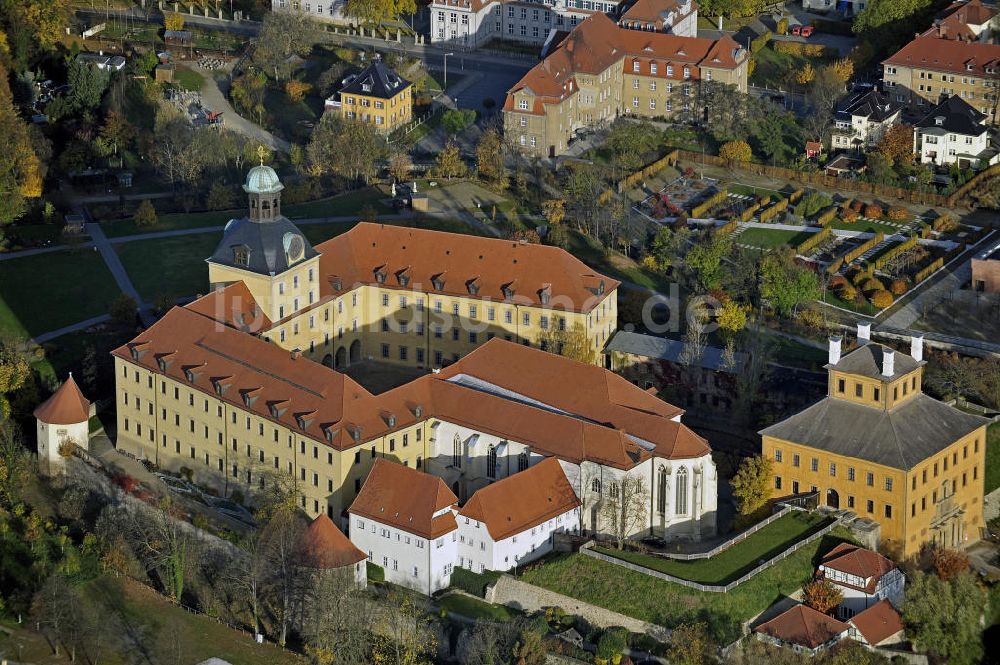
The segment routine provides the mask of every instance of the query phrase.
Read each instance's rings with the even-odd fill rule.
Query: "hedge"
[[[817,58],[831,58],[839,56],[839,49],[822,45],[817,43],[809,43],[780,41],[773,44],[772,48],[777,52]]]
[[[966,183],[946,198],[944,205],[952,208],[956,207],[957,202],[961,200],[966,194],[978,186],[982,180],[993,176],[1000,175],[1000,164],[994,164],[978,173]]]
[[[918,236],[911,236],[909,239],[890,249],[879,257],[874,260],[874,268],[879,269],[886,265],[890,260],[911,249],[918,244]]]
[[[690,214],[690,218],[700,218],[714,207],[728,198],[728,192],[726,189],[722,189],[705,201],[691,209]]]
[[[804,194],[805,190],[800,188],[792,192],[788,197],[789,202],[793,204],[798,202]]]
[[[768,30],[763,33],[751,41],[750,46],[750,51],[753,55],[766,46],[768,42],[772,39],[772,33]]]
[[[882,198],[900,200],[915,204],[934,206],[949,206],[948,200],[952,197],[946,197],[933,192],[924,192],[831,176],[822,171],[807,172],[783,167],[751,162],[747,163],[730,163],[720,157],[683,150],[678,150],[679,159],[694,162],[699,162],[739,170],[752,175],[761,175],[780,180],[787,180],[811,186],[819,186],[845,193],[873,195]],[[1000,173],[998,168],[995,173]]]
[[[834,220],[839,212],[839,208],[835,205],[834,205],[818,216],[816,220],[819,225],[824,227]]]
[[[782,199],[759,214],[759,221],[763,223],[768,221],[777,216],[777,214],[785,210],[788,207],[789,199]]]
[[[739,220],[733,220],[720,227],[716,230],[717,234],[722,235],[727,235],[733,232],[738,228]]]
[[[879,244],[884,240],[884,232],[878,232],[874,237],[846,253],[843,258],[844,262],[849,264],[862,255]]]
[[[826,270],[827,274],[832,275],[837,274],[842,267],[844,263],[844,258],[842,256],[834,259],[831,263]]]
[[[485,596],[486,591],[486,587],[493,584],[501,577],[503,573],[498,571],[485,571],[482,573],[477,573],[461,567],[454,567],[451,576],[451,585],[467,592],[481,598]]]
[[[829,227],[825,227],[805,240],[796,247],[796,251],[798,254],[802,254],[816,247],[832,235],[832,229]]]
[[[762,204],[761,202],[756,202],[744,209],[744,210],[740,217],[740,221],[747,222],[751,220],[756,212],[761,208]]]
[[[918,284],[935,272],[944,266],[944,258],[942,257],[935,260],[916,273],[914,280],[915,284]]]
[[[616,183],[616,188],[618,192],[622,192],[632,187],[641,180],[657,173],[667,166],[673,166],[678,161],[678,150],[673,150],[662,157],[631,174]],[[598,203],[603,206],[611,199],[614,194],[613,189],[606,189],[598,196]]]

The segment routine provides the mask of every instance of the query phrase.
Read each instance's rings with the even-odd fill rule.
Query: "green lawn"
[[[221,235],[212,233],[147,240],[140,240],[117,245],[116,250],[136,289],[146,302],[153,303],[161,294],[175,298],[205,293],[209,287],[207,266],[205,259],[210,256],[218,244]]]
[[[87,250],[64,251],[0,261],[0,332],[34,336],[93,317],[108,313],[111,304],[119,293],[117,285],[98,253],[91,249]]]
[[[612,277],[634,283],[640,286],[668,294],[672,282],[665,277],[645,270],[620,254],[615,253],[609,254],[605,253],[602,247],[591,238],[571,229],[569,233],[570,241],[568,251],[592,268]]]
[[[807,62],[818,68],[827,61],[822,58],[812,58],[790,53],[780,53],[773,48],[773,43],[769,43],[752,56],[756,63],[751,79],[751,84],[786,90],[789,86],[798,87],[794,80],[794,75],[800,71]]]
[[[436,603],[440,608],[472,619],[481,619],[497,621],[509,621],[515,614],[505,606],[491,604],[479,599],[456,593],[444,597]]]
[[[175,71],[174,82],[177,86],[185,90],[192,91],[200,91],[204,84],[204,77],[200,74],[187,67],[182,66],[178,66]]]
[[[762,336],[766,337],[772,348],[773,357],[782,364],[805,367],[818,371],[828,360],[828,352],[823,349],[807,345],[766,329],[762,331]]]
[[[819,557],[841,542],[851,540],[849,531],[839,528],[812,543],[728,593],[704,593],[625,569],[579,554],[555,555],[525,569],[523,574],[524,581],[643,620],[671,628],[685,622],[705,621],[716,640],[723,644],[730,643],[741,635],[741,624],[758,614],[783,596],[793,593],[812,577]]]
[[[208,211],[188,213],[173,213],[160,215],[156,225],[149,227],[137,227],[132,219],[102,222],[102,227],[107,237],[119,237],[144,233],[215,226],[222,227],[231,219],[244,217],[248,211],[244,208],[221,211]],[[370,206],[380,213],[393,212],[382,200],[387,197],[375,188],[364,188],[328,198],[308,202],[283,205],[282,212],[290,218],[310,218],[359,214],[364,207]]]
[[[796,246],[813,235],[810,231],[793,231],[778,229],[749,228],[736,237],[736,243],[743,245],[748,245],[765,249],[773,249],[785,245]]]
[[[874,233],[881,231],[887,235],[902,234],[907,233],[903,230],[880,221],[866,218],[859,218],[855,223],[851,224],[846,223],[836,217],[829,225],[832,229]]]
[[[762,561],[773,557],[804,538],[831,523],[828,519],[812,513],[793,512],[768,525],[741,542],[709,559],[684,561],[653,556],[640,553],[601,548],[594,548],[602,553],[680,578],[704,584],[723,585],[735,580],[754,569]]]
[[[1000,423],[994,423],[987,429],[987,436],[984,486],[984,494],[988,494],[1000,486]]]
[[[821,299],[822,301],[835,306],[852,311],[871,316],[880,311],[876,308],[866,299],[861,302],[850,302],[843,300],[833,291],[828,289],[825,294]]]

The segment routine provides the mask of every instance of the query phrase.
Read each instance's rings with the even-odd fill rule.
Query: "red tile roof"
[[[212,292],[186,305],[188,309],[245,332],[255,333],[269,329],[272,323],[257,303],[244,282],[240,281],[224,287],[217,288]]]
[[[548,458],[527,469],[478,490],[460,510],[459,515],[485,523],[493,541],[499,541],[527,530],[574,509],[581,505],[558,460],[554,458]]]
[[[706,441],[675,419],[682,411],[604,369],[495,338],[438,374],[429,374],[380,395],[372,395],[346,375],[230,327],[186,308],[174,308],[152,327],[112,353],[117,356],[341,450],[434,417],[528,444],[538,453],[577,463],[588,460],[626,470],[655,455],[670,459],[696,458],[711,453]]]
[[[459,500],[440,478],[379,458],[373,466],[360,492],[349,509],[349,513],[370,519],[402,530],[424,538],[433,539],[457,529],[453,511],[449,510],[435,517],[435,513],[456,505]]]
[[[622,21],[634,22],[644,24],[658,24],[665,18],[668,13],[681,10],[679,0],[636,0],[621,16]],[[694,1],[690,0],[682,17],[697,9],[697,5]]]
[[[544,292],[553,309],[586,313],[607,299],[620,283],[596,272],[566,251],[556,247],[468,235],[371,223],[360,223],[349,231],[315,247],[321,254],[320,269],[324,279],[322,296],[338,295],[358,284],[378,285],[383,288],[395,288],[541,306]],[[514,291],[511,299],[505,298],[504,288]],[[385,276],[381,284],[376,274]]]
[[[803,604],[799,604],[787,610],[773,619],[757,626],[754,630],[772,637],[786,643],[795,644],[814,649],[849,631],[848,625]]]
[[[986,66],[993,68],[1000,67],[1000,45],[978,42],[967,42],[950,40],[927,36],[921,36],[914,39],[881,64],[891,66],[901,66],[963,75],[986,76]]]
[[[34,417],[44,423],[52,425],[67,425],[84,423],[89,420],[90,403],[83,395],[71,373],[67,379],[55,392],[50,398],[36,408],[33,413]]]
[[[870,593],[874,591],[881,577],[895,568],[893,562],[877,552],[847,543],[841,543],[822,558],[821,566],[865,579],[871,579],[865,590]],[[844,584],[838,580],[837,584]]]
[[[698,67],[707,67],[732,69],[745,59],[745,51],[728,35],[716,40],[633,30],[618,26],[604,14],[595,14],[584,21],[541,62],[534,66],[508,93],[505,110],[513,110],[511,95],[522,89],[528,89],[533,95],[546,98],[545,103],[559,101],[576,90],[575,75],[579,73],[598,74],[623,58],[636,59],[663,63],[661,78],[666,78],[666,64],[693,66],[692,79],[700,78]],[[682,79],[681,67],[676,67],[673,78]]]
[[[987,7],[979,0],[970,0],[966,2],[955,2],[946,9],[942,18],[921,35],[940,39],[974,41],[979,38],[976,32],[972,30],[971,26],[982,26],[988,22],[997,15],[997,9],[993,7]]]
[[[903,622],[898,612],[888,599],[883,600],[857,614],[847,622],[858,630],[868,644],[874,646],[904,630]]]
[[[325,513],[315,518],[303,534],[302,545],[310,567],[325,569],[333,569],[351,565],[366,560],[367,556],[348,539]]]

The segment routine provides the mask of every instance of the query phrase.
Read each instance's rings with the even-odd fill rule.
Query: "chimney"
[[[836,365],[839,361],[841,357],[842,343],[842,335],[834,335],[829,338],[829,350],[828,363],[831,365]]]
[[[924,337],[921,335],[916,335],[911,338],[911,345],[910,356],[917,362],[921,362],[923,358],[923,347]]]
[[[862,346],[870,342],[871,338],[870,334],[871,328],[871,324],[866,322],[859,322],[857,325],[857,341],[859,346]]]
[[[894,375],[894,351],[886,347],[883,347],[883,356],[882,375],[886,377],[890,377]]]
[[[297,348],[296,348],[291,351],[291,357],[294,361],[295,360],[301,357],[301,349]]]

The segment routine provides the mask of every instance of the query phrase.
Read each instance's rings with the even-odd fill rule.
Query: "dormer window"
[[[243,267],[249,267],[250,263],[250,257],[251,251],[249,247],[245,245],[239,245],[233,248],[234,256],[234,264]]]
[[[549,305],[551,298],[551,291],[550,287],[546,286],[540,292],[540,301],[542,305]]]
[[[511,299],[514,297],[515,291],[512,285],[504,285],[502,288],[503,295],[505,299]]]
[[[396,417],[395,415],[390,413],[391,414],[387,414],[386,419],[387,425],[390,427],[395,427],[396,425]]]
[[[478,295],[480,288],[478,282],[478,278],[474,278],[467,283],[468,292],[472,295]]]
[[[943,126],[945,119],[943,116],[938,116],[936,117],[935,118],[935,124],[938,126]]]
[[[416,405],[414,408],[414,413],[415,417],[420,418],[422,417],[423,410],[421,405]]]
[[[599,283],[598,288],[598,295],[603,295],[605,291],[605,283],[602,279]]]
[[[370,83],[363,83],[362,86],[363,91],[367,93],[371,93],[372,87]]]
[[[380,284],[384,284],[386,279],[386,274],[384,270],[380,267],[375,269],[375,273],[376,282]]]
[[[444,288],[445,281],[442,275],[436,275],[432,277],[432,285],[435,290],[442,291]]]

